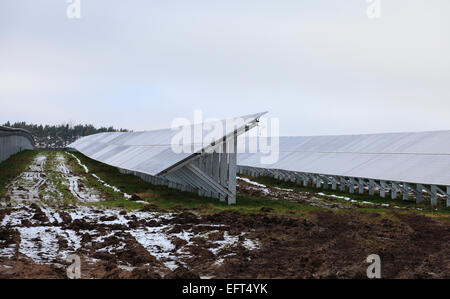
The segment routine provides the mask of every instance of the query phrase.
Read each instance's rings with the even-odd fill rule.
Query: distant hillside
[[[12,124],[9,121],[2,125],[9,127],[26,129],[33,134],[36,143],[36,147],[41,148],[62,148],[82,137],[103,132],[126,132],[129,130],[123,129],[116,129],[112,127],[103,127],[97,128],[92,125],[78,125],[72,126],[68,124],[54,125],[40,125],[23,122],[16,122]]]

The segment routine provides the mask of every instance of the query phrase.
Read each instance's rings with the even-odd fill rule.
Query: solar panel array
[[[314,182],[314,186],[326,188],[329,183],[333,183],[333,189],[338,183],[342,192],[347,186],[352,194],[355,183],[360,193],[367,187],[371,195],[378,188],[380,196],[384,197],[386,192],[390,192],[392,198],[396,198],[396,194],[400,189],[406,201],[411,191],[417,195],[416,202],[422,202],[422,192],[431,194],[431,202],[435,206],[438,193],[447,197],[447,205],[450,205],[450,131],[437,131],[433,132],[399,133],[329,136],[279,137],[279,147],[270,147],[274,151],[270,155],[280,157],[271,164],[263,164],[263,157],[268,155],[261,152],[237,153],[238,170],[246,172],[246,168],[256,169],[256,173],[262,169],[268,170],[276,177],[291,178],[301,176],[305,185],[310,178]],[[222,133],[218,138],[207,142],[196,143],[191,139],[182,145],[173,146],[173,138],[181,131],[172,129],[138,132],[102,133],[82,138],[68,146],[93,159],[118,168],[125,173],[133,173],[151,182],[173,186],[181,190],[196,191],[205,196],[222,198],[226,196],[231,203],[235,202],[235,187],[236,155],[227,151],[227,157],[219,157],[208,150],[220,144],[226,148],[231,140],[248,129],[256,125],[263,112],[238,118],[244,119],[239,128],[227,126],[226,120],[189,126],[190,137],[199,132],[203,136],[209,135],[215,126],[222,127]],[[190,152],[176,152],[182,148],[192,148]],[[239,138],[249,143],[252,137]],[[264,144],[270,144],[273,140],[266,140]]]
[[[450,186],[450,131],[438,131],[434,132],[400,133],[330,136],[292,137],[279,137],[279,160],[272,164],[261,164],[262,153],[243,153],[238,155],[238,165],[253,167],[319,174],[413,183]]]
[[[85,137],[78,140],[68,146],[69,148],[73,148],[87,156],[93,159],[109,165],[132,171],[135,171],[151,175],[157,175],[164,171],[188,158],[193,156],[193,153],[178,153],[174,152],[172,144],[172,138],[180,131],[169,129],[138,132],[123,132],[101,133]],[[201,132],[202,136],[207,136],[210,132],[209,127],[217,125],[223,127],[223,133],[221,137],[225,136],[233,132],[234,128],[226,126],[226,120],[219,120],[221,121],[208,122],[206,126],[202,123],[190,126],[191,136],[196,132]],[[249,122],[260,117],[263,113],[260,113],[238,117]],[[188,146],[200,148],[197,152],[204,150],[207,146],[190,141]]]

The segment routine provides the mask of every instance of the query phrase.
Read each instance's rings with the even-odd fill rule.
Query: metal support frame
[[[345,192],[347,183],[345,178],[344,177],[340,177],[340,190],[341,192]]]
[[[369,179],[369,194],[370,196],[374,196],[375,190],[375,181],[373,179]]]
[[[219,155],[220,156],[219,177],[219,181],[222,186],[227,186],[228,184],[228,166],[227,168],[228,163],[227,146],[226,142],[222,142],[222,149]],[[220,197],[220,201],[225,201],[226,197],[225,195],[221,194],[220,193],[219,199]]]
[[[383,180],[381,181],[380,182],[380,196],[381,198],[385,198],[386,196],[386,191],[389,191],[389,187],[387,183],[385,183],[387,182]]]
[[[393,200],[397,199],[397,194],[399,187],[398,189],[398,184],[394,182],[391,182],[391,199]]]
[[[329,177],[326,175],[325,175],[322,177],[323,181],[323,189],[325,190],[329,189]]]
[[[337,186],[338,182],[337,178],[334,176],[331,177],[332,183],[332,190],[335,190],[333,191],[337,190]]]
[[[407,183],[403,183],[402,186],[402,193],[403,199],[404,201],[408,201],[409,197],[409,184]]]
[[[446,186],[446,207],[450,207],[450,186]]]
[[[349,180],[349,191],[352,195],[354,193],[355,183],[355,181],[353,177],[350,177]]]
[[[437,206],[437,186],[435,185],[431,185],[430,188],[430,201],[432,206]]]
[[[309,176],[305,175],[302,177],[304,177],[303,181],[303,185],[304,187],[308,187],[310,180]]]
[[[315,187],[317,188],[321,188],[322,184],[322,178],[318,175],[314,174],[315,180]]]
[[[360,194],[364,194],[364,189],[365,183],[363,178],[358,178],[358,193]]]
[[[357,186],[359,194],[363,194],[367,186],[369,195],[374,196],[376,190],[381,198],[386,198],[386,192],[390,192],[390,196],[394,201],[398,196],[398,192],[401,192],[403,201],[409,200],[409,192],[413,192],[416,197],[416,203],[423,203],[423,194],[424,190],[430,194],[432,206],[437,206],[438,195],[440,194],[446,198],[446,205],[450,207],[450,186],[445,186],[444,190],[440,186],[431,185],[429,191],[423,184],[415,184],[404,182],[387,182],[383,180],[378,181],[374,179],[369,179],[349,177],[314,174],[310,173],[297,172],[275,169],[264,169],[248,167],[243,168],[239,166],[239,172],[249,173],[253,176],[266,175],[271,176],[277,179],[294,182],[305,187],[310,186],[325,189],[330,188],[334,190],[346,191],[348,184],[348,193],[354,193]]]
[[[228,191],[232,193],[228,195],[228,203],[229,205],[237,203],[236,202],[236,175],[237,153],[237,132],[235,132],[233,136],[232,142],[227,142],[228,147],[229,151],[228,156],[229,159],[228,164],[228,171],[229,175],[228,178]]]
[[[171,188],[184,191],[197,192],[198,196],[217,198],[223,201],[227,200],[230,205],[236,203],[236,178],[238,170],[241,172],[248,173],[250,169],[241,168],[236,166],[237,156],[237,137],[238,133],[237,131],[229,138],[224,137],[222,141],[211,148],[212,152],[208,152],[204,151],[191,161],[164,174],[156,176],[134,174],[153,184],[160,185],[165,185]],[[253,170],[251,174],[256,175],[260,171]]]
[[[416,188],[415,192],[416,196],[416,203],[419,204],[423,202],[423,190],[424,188],[422,184],[416,184]]]

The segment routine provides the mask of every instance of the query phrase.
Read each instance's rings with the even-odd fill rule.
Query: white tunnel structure
[[[30,132],[23,129],[0,126],[0,163],[8,159],[12,155],[24,150],[29,150],[34,149],[34,139]]]
[[[279,179],[292,181],[305,186],[344,191],[363,193],[367,191],[370,195],[374,195],[376,190],[383,199],[388,192],[394,200],[401,193],[404,200],[408,200],[410,196],[415,196],[418,203],[422,202],[424,193],[429,197],[432,205],[438,205],[438,199],[446,199],[446,205],[450,207],[450,131],[436,131],[434,132],[400,133],[335,136],[279,137],[279,160],[272,164],[261,164],[261,153],[246,153],[238,155],[238,173],[254,176],[267,175]]]
[[[196,192],[201,196],[218,198],[222,201],[228,200],[228,204],[234,204],[236,200],[236,178],[237,136],[256,126],[264,112],[230,119],[184,126],[177,129],[168,129],[138,132],[123,132],[101,133],[81,138],[67,147],[77,151],[95,160],[118,168],[121,173],[133,174],[150,183],[190,192]]]

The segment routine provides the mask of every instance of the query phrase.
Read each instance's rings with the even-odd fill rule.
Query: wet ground
[[[42,154],[37,156],[27,170],[9,184],[7,194],[1,202],[0,219],[1,236],[0,240],[0,277],[22,277],[21,269],[35,265],[48,265],[56,277],[65,277],[65,272],[54,269],[65,269],[68,264],[66,260],[69,255],[74,253],[82,257],[84,266],[83,277],[132,277],[138,272],[141,277],[143,268],[148,275],[169,276],[178,268],[178,272],[186,267],[204,275],[211,275],[223,264],[223,259],[230,255],[230,248],[242,247],[250,251],[258,247],[258,241],[246,238],[246,233],[229,232],[229,226],[217,224],[212,221],[201,221],[193,214],[182,212],[170,212],[160,211],[155,207],[146,207],[141,211],[128,212],[123,209],[112,209],[86,204],[106,200],[100,191],[88,186],[86,178],[75,175],[67,162],[68,154],[58,153],[52,157]],[[92,175],[105,184],[101,179],[82,165],[88,175]],[[116,192],[121,192],[118,188],[107,185]],[[124,198],[130,198],[128,194],[123,194]]]
[[[239,180],[239,191],[243,194],[303,203],[318,208],[309,212],[305,217],[272,215],[269,208],[263,208],[257,213],[242,213],[232,210],[208,215],[198,215],[196,211],[181,207],[169,212],[150,204],[138,211],[108,208],[95,204],[109,199],[98,185],[92,184],[92,179],[128,201],[132,196],[122,192],[116,187],[107,184],[69,153],[44,153],[36,156],[29,168],[9,184],[7,194],[0,202],[0,278],[66,278],[67,256],[77,254],[81,259],[81,274],[83,278],[319,278],[365,278],[368,265],[365,261],[368,254],[379,254],[382,261],[382,276],[386,278],[450,278],[450,226],[448,222],[421,215],[392,212],[388,215],[373,212],[361,213],[357,209],[361,204],[353,204],[350,199],[310,194],[265,186],[243,178]],[[82,173],[73,169],[81,164]]]

